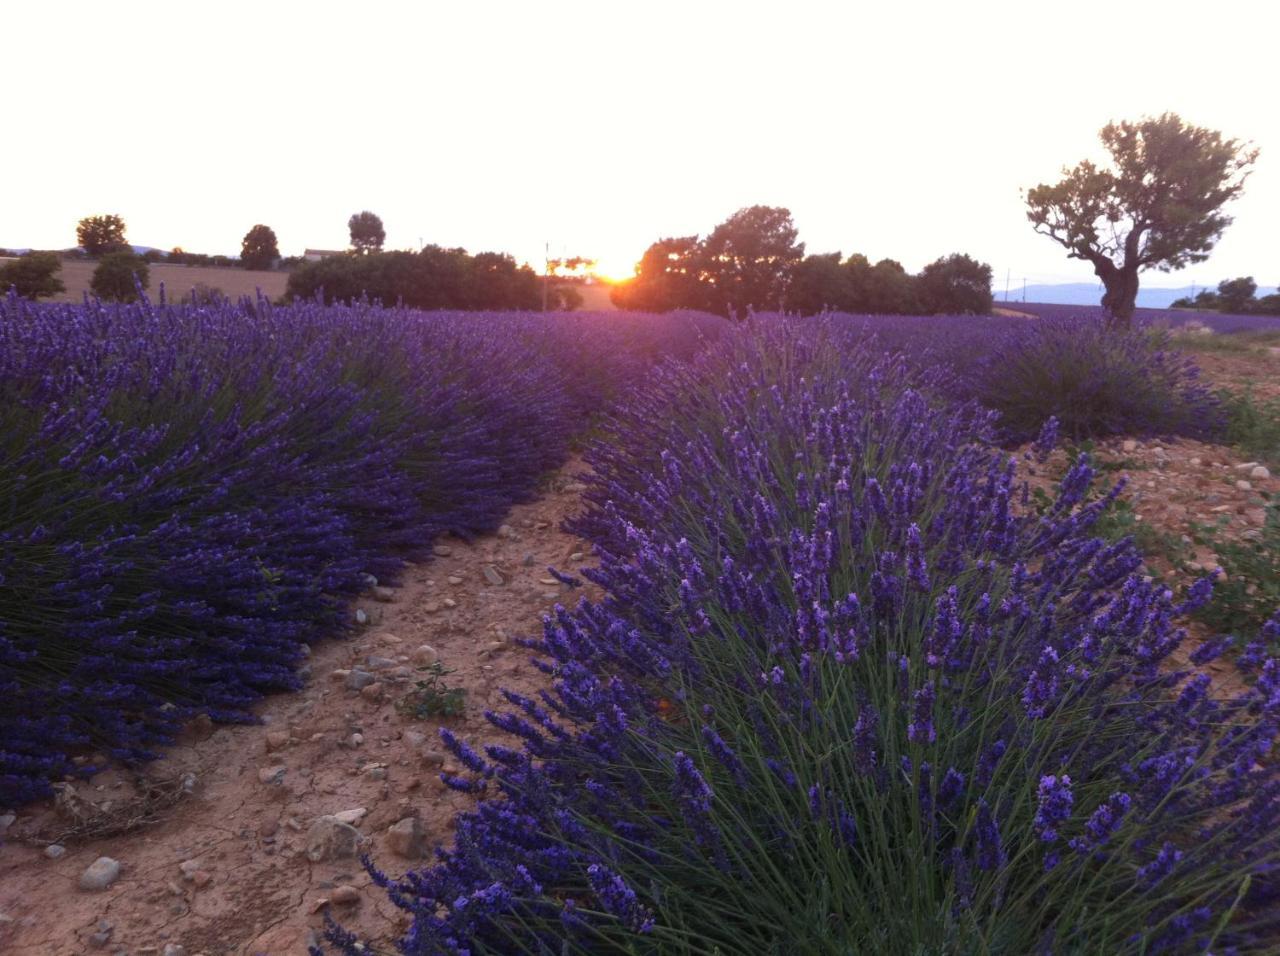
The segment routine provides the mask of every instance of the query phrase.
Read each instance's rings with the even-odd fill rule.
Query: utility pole
[[[550,260],[549,253],[549,239],[544,244],[544,280],[542,290],[542,311],[545,313],[548,307],[548,296]]]
[[[1024,276],[1023,283],[1022,298],[1021,300],[1024,304],[1026,301],[1026,287],[1027,281]]]
[[[1009,301],[1009,293],[1010,283],[1011,269],[1007,269],[1006,276],[1006,283],[1004,299],[1006,303]]]

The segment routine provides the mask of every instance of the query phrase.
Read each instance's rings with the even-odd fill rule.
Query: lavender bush
[[[1063,434],[1080,439],[1115,434],[1181,436],[1209,439],[1220,437],[1226,422],[1218,397],[1200,379],[1195,361],[1173,348],[1162,329],[1113,330],[1100,317],[1048,316],[1039,320],[1002,316],[863,316],[839,314],[823,320],[840,335],[866,338],[872,348],[894,351],[918,369],[950,371],[949,380],[936,383],[947,395],[959,400],[976,400],[1000,414],[997,430],[1000,441],[1018,443],[1032,440],[1046,421],[1055,417]]]
[[[431,868],[382,883],[413,919],[402,953],[972,953],[1274,952],[1280,829],[1280,783],[1265,757],[1280,718],[1280,663],[1254,655],[1256,686],[1232,698],[1170,660],[1184,638],[1172,619],[1208,596],[1205,581],[1184,602],[1138,576],[1139,556],[1128,542],[1107,546],[1088,532],[1108,496],[1089,501],[1093,471],[1079,460],[1044,513],[1027,512],[1013,462],[987,449],[994,420],[977,406],[934,399],[937,382],[871,350],[846,346],[840,325],[807,323],[743,329],[691,364],[668,366],[620,408],[593,452],[592,507],[576,526],[595,541],[606,600],[555,612],[537,645],[555,689],[536,700],[508,693],[512,709],[489,718],[525,743],[478,752],[446,733],[445,741],[472,773],[445,782],[489,797],[458,822],[457,841]],[[330,939],[347,953],[363,951],[351,935],[334,926]],[[1202,665],[1223,649],[1219,642],[1192,655]]]
[[[1003,335],[993,338],[982,351],[969,350],[956,368],[961,392],[1000,413],[1000,426],[1009,437],[1027,440],[1050,418],[1056,418],[1064,434],[1077,438],[1122,434],[1176,435],[1210,440],[1221,435],[1226,421],[1214,391],[1200,380],[1198,368],[1189,357],[1172,348],[1165,333],[1149,329],[1122,330],[1111,328],[1103,318],[1044,318],[1037,321],[1013,320]]]
[[[405,558],[424,555],[441,532],[470,535],[495,527],[511,504],[531,493],[541,475],[561,462],[585,411],[637,373],[664,332],[683,344],[698,338],[687,322],[639,317],[574,338],[592,319],[491,314],[433,315],[367,307],[327,308],[308,303],[274,309],[267,302],[38,306],[7,296],[0,303],[0,807],[49,793],[50,781],[96,770],[95,752],[131,762],[149,758],[195,713],[223,721],[249,720],[249,706],[264,692],[295,687],[306,643],[347,626],[347,605],[369,576],[394,579]],[[571,376],[574,361],[591,362],[600,377],[585,382]]]

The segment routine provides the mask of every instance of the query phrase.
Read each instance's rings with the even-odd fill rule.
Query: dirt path
[[[483,710],[503,706],[500,686],[533,693],[546,678],[529,663],[530,653],[509,640],[539,633],[541,615],[557,602],[569,604],[577,597],[546,574],[547,565],[570,571],[586,561],[587,546],[559,530],[562,519],[580,507],[579,462],[572,462],[556,475],[539,501],[514,508],[500,533],[471,542],[443,541],[434,561],[408,569],[400,588],[378,590],[360,605],[370,622],[354,639],[328,641],[314,650],[309,683],[300,693],[275,695],[259,707],[263,726],[193,727],[193,738],[147,769],[148,778],[170,780],[179,794],[184,776],[191,791],[160,813],[160,821],[119,836],[63,838],[61,855],[47,843],[69,828],[69,809],[92,821],[136,818],[145,808],[134,780],[114,771],[79,785],[60,811],[51,804],[23,809],[0,847],[0,952],[10,956],[69,956],[99,951],[124,956],[303,955],[327,908],[344,924],[381,941],[407,924],[351,854],[351,824],[382,870],[395,875],[417,864],[437,844],[450,842],[453,816],[471,800],[442,786],[435,775],[455,763],[438,741],[442,724],[474,744],[501,738],[482,718]],[[447,670],[446,684],[467,690],[464,716],[415,720],[395,707],[424,675],[417,668],[437,660]],[[119,876],[103,891],[80,888],[81,875],[102,856],[119,862]]]

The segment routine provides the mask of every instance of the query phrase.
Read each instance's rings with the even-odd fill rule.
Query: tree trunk
[[[1100,304],[1108,314],[1111,323],[1116,327],[1125,329],[1130,328],[1136,305],[1136,297],[1139,287],[1137,267],[1127,267],[1119,268],[1109,261],[1095,264],[1095,272],[1103,282],[1105,291]]]

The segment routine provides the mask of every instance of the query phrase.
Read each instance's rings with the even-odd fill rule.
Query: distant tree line
[[[937,260],[914,276],[895,260],[883,259],[873,264],[862,254],[843,258],[840,253],[806,255],[788,209],[754,205],[740,210],[703,238],[690,236],[660,239],[648,248],[637,267],[635,278],[614,286],[610,297],[619,308],[657,312],[686,307],[742,318],[749,311],[786,311],[810,314],[826,310],[866,313],[930,314],[941,313],[988,313],[992,307],[991,267],[959,253]]]
[[[464,249],[428,245],[419,252],[400,251],[382,252],[372,250],[305,263],[290,273],[286,296],[311,298],[322,295],[325,302],[347,302],[363,298],[424,309],[489,310],[534,310],[542,307],[543,279],[527,266],[519,266],[511,256],[490,251],[471,255]],[[573,307],[566,289],[552,289],[548,308],[560,310]]]
[[[1205,311],[1216,311],[1232,314],[1280,315],[1280,292],[1261,297],[1256,297],[1257,285],[1252,275],[1223,281],[1219,283],[1216,291],[1208,289],[1203,290],[1194,297],[1179,298],[1172,303],[1172,308],[1190,308]]]

